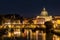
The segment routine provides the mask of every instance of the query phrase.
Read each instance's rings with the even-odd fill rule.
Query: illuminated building
[[[10,27],[8,28],[12,28],[16,27],[17,24],[17,28],[19,26],[20,28],[21,21],[20,23],[20,19],[16,19],[14,15],[13,18],[7,19],[9,18],[5,18],[5,22],[4,25]]]
[[[30,32],[30,38],[32,39],[33,37],[36,38],[36,40],[38,40],[39,31],[37,31],[33,33],[31,29],[29,29],[28,30],[26,29],[24,30],[24,33],[21,32],[21,30],[20,30],[21,28],[35,28],[38,27],[39,29],[40,27],[45,27],[44,24],[46,21],[52,21],[54,23],[54,28],[58,27],[58,24],[60,28],[60,16],[54,16],[54,18],[51,16],[48,15],[48,13],[44,7],[43,10],[41,11],[41,14],[39,16],[37,16],[34,19],[32,18],[33,23],[29,23],[29,21],[30,19],[24,18],[24,20],[21,22],[20,18],[18,19],[15,17],[15,15],[12,16],[10,16],[10,18],[4,18],[4,20],[3,20],[4,22],[3,22],[2,28],[8,28],[8,31],[9,31],[8,33],[8,37],[10,37],[11,35],[16,35],[16,36],[23,35],[23,37],[25,37],[28,36],[29,31]],[[41,33],[41,36],[42,36],[43,40],[45,40],[45,34]],[[12,27],[14,31],[12,33],[10,31]],[[37,36],[35,37],[35,36]],[[54,19],[54,20],[53,20]],[[44,36],[44,37],[43,37]]]
[[[57,24],[60,24],[60,16],[54,16],[54,17],[56,20]]]
[[[58,28],[59,30],[60,26],[60,16],[54,16],[53,20],[54,19],[53,21],[54,23],[54,28]]]
[[[22,24],[28,24],[28,20],[26,19],[24,19]]]
[[[41,24],[39,23],[44,24],[45,21],[49,21],[52,20],[52,16],[48,16],[48,13],[44,7],[42,11],[41,10],[41,15],[36,17],[37,20],[39,24]],[[40,23],[39,22],[40,19]]]

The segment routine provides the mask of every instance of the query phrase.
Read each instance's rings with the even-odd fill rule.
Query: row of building
[[[40,32],[39,30],[36,30],[36,32],[34,32],[30,29],[31,30],[25,29],[24,32],[25,33],[22,33],[20,28],[24,28],[24,27],[29,28],[33,28],[40,27],[38,28],[42,27],[45,28],[44,23],[47,21],[52,21],[54,25],[53,28],[59,28],[60,26],[60,16],[54,16],[48,15],[48,13],[44,7],[43,9],[40,14],[40,15],[37,16],[33,18],[25,18],[21,17],[18,15],[12,14],[14,15],[6,15],[0,16],[0,28],[8,28],[8,34],[7,32],[8,37],[12,37],[19,36],[20,37],[21,36],[26,37],[26,35],[28,40],[29,35],[31,36],[29,37],[33,40],[33,38],[37,40],[40,40],[37,38],[42,37],[42,40],[45,40],[46,38],[46,33],[43,33],[43,31]],[[11,30],[13,30],[9,28],[13,28],[14,31],[12,33]],[[30,34],[28,34],[29,32]],[[40,35],[41,35],[41,36],[40,37]]]
[[[14,26],[21,27],[19,26],[24,27],[28,27],[26,26],[30,27],[34,27],[33,28],[37,26],[39,27],[41,27],[42,24],[42,27],[45,27],[44,24],[46,21],[52,21],[54,24],[54,28],[57,28],[55,27],[60,26],[60,16],[54,16],[48,15],[48,13],[44,7],[43,9],[40,14],[40,15],[37,16],[33,18],[28,19],[30,18],[22,18],[21,16],[21,18],[17,15],[12,14],[14,15],[8,15],[0,17],[0,23],[1,25],[0,26],[3,27],[9,26],[10,27],[16,27]],[[40,26],[38,26],[38,25],[39,25]]]

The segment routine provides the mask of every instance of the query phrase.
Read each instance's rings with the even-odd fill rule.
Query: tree
[[[31,24],[33,24],[33,21],[30,19],[28,22]]]
[[[50,21],[48,21],[44,23],[46,27],[46,32],[47,36],[46,34],[46,40],[53,40],[53,34],[51,32],[52,26],[53,28],[53,23]]]
[[[49,29],[53,28],[53,23],[50,21],[48,21],[43,24],[46,26],[46,30],[51,30]]]

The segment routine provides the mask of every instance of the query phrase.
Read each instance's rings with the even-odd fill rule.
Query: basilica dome
[[[41,12],[41,16],[47,16],[48,14],[48,13],[44,7],[43,10]]]

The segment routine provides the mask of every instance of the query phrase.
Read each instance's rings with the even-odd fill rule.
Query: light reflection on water
[[[46,35],[48,34],[44,33],[42,32],[44,31],[39,31],[37,30],[36,32],[32,32],[32,30],[25,30],[26,34],[22,33],[25,35],[22,36],[26,35],[25,38],[26,36],[26,40],[46,40]],[[53,35],[53,38],[51,39],[56,40],[60,40],[60,37],[56,35]],[[24,37],[23,36],[23,38],[24,38]]]
[[[46,40],[46,36],[47,34],[45,32],[44,34],[42,30],[41,32],[39,31],[33,32],[30,30],[30,40]],[[56,35],[51,35],[53,36],[52,39],[55,40],[60,40],[60,37]],[[29,36],[29,35],[27,36],[28,38]]]

